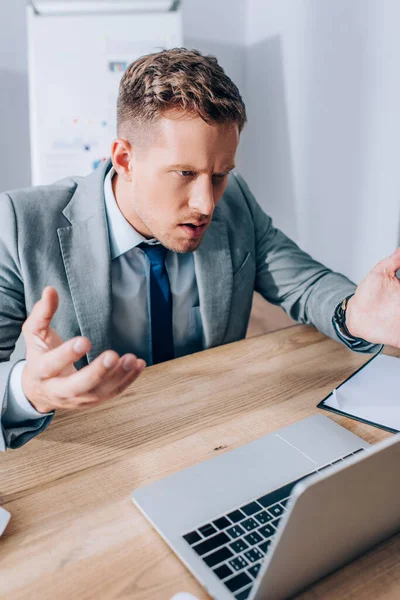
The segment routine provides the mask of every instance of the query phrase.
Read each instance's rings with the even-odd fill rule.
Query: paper
[[[363,368],[335,390],[330,396],[321,403],[320,407],[330,408],[347,414],[357,419],[368,421],[379,426],[400,431],[400,359],[380,354],[372,360]]]

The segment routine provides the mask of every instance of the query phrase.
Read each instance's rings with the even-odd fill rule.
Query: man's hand
[[[349,301],[346,312],[346,326],[349,332],[355,337],[361,338],[369,342],[380,344],[388,344],[400,348],[400,281],[395,274],[400,268],[400,248],[398,248],[392,256],[379,262],[359,285],[354,296]]]
[[[43,292],[41,300],[37,302],[22,328],[26,344],[26,363],[22,376],[22,387],[27,398],[38,412],[46,413],[56,409],[78,409],[97,405],[119,394],[137,378],[146,366],[144,361],[136,358],[133,354],[127,354],[120,358],[116,352],[109,350],[101,354],[90,364],[78,371],[73,365],[90,350],[90,342],[87,338],[79,337],[64,342],[50,326],[53,317],[58,307],[58,294],[54,288],[48,287]]]

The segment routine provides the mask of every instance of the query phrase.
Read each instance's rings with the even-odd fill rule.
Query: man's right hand
[[[49,325],[58,307],[58,294],[55,288],[48,287],[43,290],[42,298],[35,304],[31,313],[22,327],[26,345],[26,362],[22,376],[22,386],[26,397],[38,412],[45,413],[58,409],[79,409],[95,406],[118,395],[138,377],[147,364],[132,354],[126,354],[121,357],[112,350],[105,351],[91,363],[78,371],[73,365],[91,349],[90,341],[84,337],[76,337],[65,343]]]

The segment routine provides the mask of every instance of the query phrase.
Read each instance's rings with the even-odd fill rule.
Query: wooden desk
[[[316,403],[366,360],[366,356],[354,354],[307,326],[296,326],[270,334],[215,349],[147,369],[136,384],[121,397],[100,407],[78,413],[59,413],[48,430],[21,449],[0,455],[0,503],[12,513],[12,520],[0,541],[0,597],[8,599],[72,600],[103,599],[167,600],[176,592],[186,590],[205,600],[208,596],[133,505],[129,497],[134,488],[231,449],[317,412]],[[299,597],[306,599],[400,599],[400,535],[396,537],[315,586]],[[351,420],[330,415],[334,419],[372,444],[391,434]]]

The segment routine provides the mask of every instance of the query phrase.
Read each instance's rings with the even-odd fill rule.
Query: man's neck
[[[133,208],[132,195],[132,189],[119,177],[118,173],[115,173],[112,179],[112,189],[118,208],[124,217],[133,228],[145,238],[150,239],[154,237],[141,220]]]

